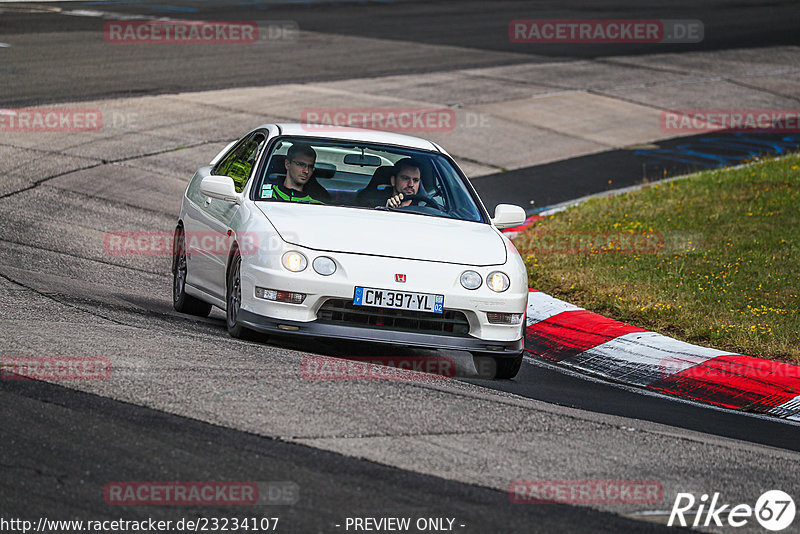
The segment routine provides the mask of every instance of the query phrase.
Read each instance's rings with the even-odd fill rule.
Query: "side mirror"
[[[519,206],[507,204],[498,204],[495,209],[495,214],[491,221],[493,225],[499,229],[503,229],[521,225],[526,221],[526,214],[523,208]]]
[[[230,202],[238,202],[241,196],[235,191],[235,187],[233,179],[227,176],[210,175],[202,179],[200,186],[200,191],[207,196],[217,199]]]

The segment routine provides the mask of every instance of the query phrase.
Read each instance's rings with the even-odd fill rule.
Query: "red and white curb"
[[[581,372],[600,376],[612,380],[714,405],[800,421],[800,367],[694,345],[598,315],[535,290],[530,290],[528,298],[525,349],[535,355]]]

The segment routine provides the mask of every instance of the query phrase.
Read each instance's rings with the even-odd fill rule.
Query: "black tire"
[[[254,340],[257,336],[256,332],[246,328],[237,322],[237,318],[241,303],[241,279],[240,275],[241,265],[241,256],[238,249],[233,249],[230,266],[228,272],[226,287],[226,322],[228,331],[231,336],[238,339]]]
[[[512,379],[519,373],[523,359],[523,355],[521,351],[517,356],[509,357],[494,357],[497,369],[495,376],[498,379]]]
[[[506,379],[512,379],[519,373],[523,359],[523,353],[521,352],[515,356],[498,356],[491,353],[472,353],[475,367],[479,375],[483,378]]]
[[[212,305],[185,293],[185,287],[187,272],[187,264],[185,246],[185,236],[182,226],[176,228],[173,245],[173,305],[176,311],[201,317],[206,317],[211,313]]]

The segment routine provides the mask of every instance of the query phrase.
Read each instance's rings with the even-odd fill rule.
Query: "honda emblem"
[[[406,275],[404,274],[395,274],[395,281],[401,283],[405,283],[406,281]]]

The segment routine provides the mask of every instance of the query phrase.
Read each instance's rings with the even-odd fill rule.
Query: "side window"
[[[214,174],[228,176],[233,179],[236,191],[241,192],[244,188],[250,176],[258,155],[266,139],[264,132],[256,132],[245,141],[241,143],[235,148],[222,160],[218,164],[213,172]]]

